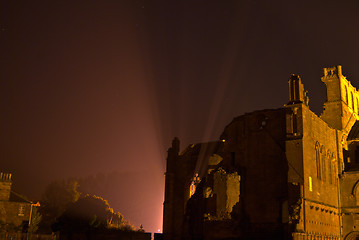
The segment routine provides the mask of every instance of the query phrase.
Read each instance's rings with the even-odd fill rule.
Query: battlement
[[[324,109],[321,118],[326,122],[333,128],[343,130],[349,131],[352,125],[357,120],[359,120],[359,92],[352,84],[342,73],[342,67],[340,65],[332,67],[323,68],[323,75],[321,79],[326,85],[327,91],[326,97],[326,101],[324,104]]]
[[[338,65],[338,66],[323,68],[323,78],[328,78],[339,77],[343,76],[342,73],[342,66]]]
[[[0,172],[0,181],[12,181],[12,174],[10,173],[6,173]]]

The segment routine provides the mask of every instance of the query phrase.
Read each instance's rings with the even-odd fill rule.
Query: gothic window
[[[321,146],[321,152],[320,150],[321,155],[320,153],[321,157],[321,166],[322,172],[321,177],[323,181],[326,181],[326,153],[324,147],[325,146]]]
[[[354,109],[354,99],[353,92],[351,92],[351,104],[353,111]]]
[[[336,173],[337,175],[336,171],[337,173],[336,166],[336,162],[335,155],[333,152],[331,158],[332,174],[332,183],[335,184],[336,182]]]
[[[336,182],[336,171],[337,173],[336,169],[336,165],[335,158],[333,158],[331,165],[332,163],[332,180],[333,182],[331,183],[335,184]]]
[[[344,98],[346,103],[349,104],[348,101],[348,93],[347,86],[345,86]]]
[[[359,206],[359,189],[358,184],[359,186],[359,181],[358,181],[354,184],[353,188],[353,192],[352,193],[354,196],[356,201],[356,205]]]
[[[293,116],[293,132],[295,136],[298,132],[297,129],[298,128],[297,125],[297,114],[294,113]]]
[[[235,166],[235,152],[231,152],[231,160],[232,166]]]
[[[297,127],[298,129],[297,124],[298,126],[297,119],[297,113],[296,115],[297,110],[296,108],[292,108],[294,109],[290,109],[292,110],[288,115],[288,122],[289,120],[288,129],[288,133],[291,134],[296,135],[298,132]]]
[[[332,160],[329,149],[327,152],[327,157],[328,163],[327,161],[328,167],[328,179],[330,184],[334,183],[333,182],[332,175]]]
[[[355,157],[353,163],[354,163],[358,164],[359,162],[359,146],[357,146],[355,150]]]
[[[191,182],[190,189],[190,197],[195,193],[196,187],[194,182]]]
[[[317,178],[320,179],[321,179],[321,167],[320,167],[321,165],[320,160],[321,162],[320,157],[320,146],[318,142],[317,142],[315,146],[316,156],[316,162]]]

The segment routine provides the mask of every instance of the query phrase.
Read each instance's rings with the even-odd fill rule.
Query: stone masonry
[[[310,110],[308,93],[305,89],[301,79],[298,75],[291,75],[288,81],[289,89],[289,101],[283,108],[255,111],[235,118],[225,128],[218,141],[191,145],[180,152],[180,142],[176,137],[168,151],[164,211],[163,234],[164,240],[200,239],[336,239],[350,240],[359,238],[359,92],[343,75],[341,65],[323,69],[322,82],[326,84],[327,96],[322,114],[318,116]]]

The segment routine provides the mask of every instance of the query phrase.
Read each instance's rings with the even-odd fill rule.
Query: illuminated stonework
[[[322,80],[327,87],[327,97],[322,115],[318,116],[309,109],[309,98],[299,76],[291,75],[288,81],[289,87],[289,101],[283,108],[257,111],[234,118],[232,122],[228,124],[217,142],[201,143],[186,148],[183,152],[179,154],[179,140],[175,138],[168,152],[166,176],[163,231],[165,240],[196,239],[357,239],[359,233],[359,93],[343,75],[341,65],[329,68],[324,68]],[[199,170],[200,183],[196,185],[195,194],[190,194],[193,177],[199,165],[206,167]]]
[[[190,187],[190,197],[194,194],[196,190],[196,186],[200,183],[200,178],[198,177],[198,173],[196,173],[194,178],[192,180]]]

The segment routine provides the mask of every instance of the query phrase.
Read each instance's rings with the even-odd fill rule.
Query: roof
[[[355,140],[359,140],[359,121],[356,121],[352,127],[348,135],[347,139],[348,141]]]
[[[9,201],[14,202],[19,202],[30,203],[30,204],[33,203],[29,200],[25,198],[27,197],[22,196],[19,194],[12,191],[10,193],[10,197]]]

